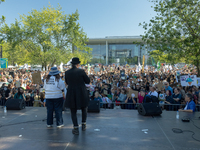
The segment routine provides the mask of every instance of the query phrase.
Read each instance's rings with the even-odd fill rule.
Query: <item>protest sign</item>
[[[46,89],[42,88],[41,87],[40,92],[45,92],[45,90]]]
[[[99,67],[95,67],[94,71],[96,72],[96,73],[100,71],[100,68]]]
[[[42,83],[41,76],[41,72],[38,71],[38,72],[33,73],[32,76],[33,84],[41,84]]]
[[[135,96],[134,98],[138,98],[138,91],[137,91],[130,89],[129,88],[128,97],[131,97],[132,94],[136,95]]]
[[[200,77],[197,77],[197,85],[200,86]]]
[[[194,86],[192,85],[197,86],[197,79],[196,75],[182,75],[184,76],[180,76],[181,86]]]
[[[21,82],[20,81],[16,81],[16,86],[17,88],[21,87]]]
[[[177,76],[180,76],[180,73],[182,72],[178,71],[176,73]]]
[[[158,89],[160,91],[165,88],[164,87],[164,86],[163,82],[161,82],[156,85],[156,86]]]
[[[108,91],[104,89],[103,92],[104,95],[108,95]]]

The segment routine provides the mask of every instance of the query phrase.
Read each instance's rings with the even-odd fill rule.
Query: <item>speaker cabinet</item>
[[[20,110],[25,108],[26,104],[24,100],[22,99],[8,99],[5,104],[6,108],[9,110]]]
[[[94,101],[89,101],[88,110],[88,112],[95,112],[99,113],[100,111],[100,102],[98,101],[96,101],[92,100]]]
[[[138,107],[138,112],[140,115],[147,116],[154,116],[162,114],[162,110],[158,103],[141,103]]]

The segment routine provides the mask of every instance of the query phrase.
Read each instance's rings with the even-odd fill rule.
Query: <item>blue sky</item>
[[[86,33],[89,38],[103,38],[106,36],[136,36],[140,35],[144,33],[143,27],[137,25],[141,22],[148,22],[151,18],[155,16],[156,14],[151,7],[154,4],[146,0],[4,0],[6,1],[0,4],[0,16],[3,15],[6,17],[6,23],[9,24],[14,23],[15,19],[19,19],[19,14],[27,14],[33,9],[40,10],[44,6],[46,7],[50,2],[54,7],[58,7],[58,3],[61,5],[62,9],[66,14],[70,14],[74,12],[78,9],[80,15],[79,22],[81,26]]]

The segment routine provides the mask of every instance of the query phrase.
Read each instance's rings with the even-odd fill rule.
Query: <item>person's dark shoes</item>
[[[72,133],[75,135],[79,135],[79,128],[78,127],[74,127],[74,129],[72,129]]]
[[[86,129],[86,123],[83,123],[82,126],[82,131],[85,131]]]

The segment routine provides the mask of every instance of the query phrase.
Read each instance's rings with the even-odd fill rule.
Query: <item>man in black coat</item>
[[[89,94],[86,88],[85,84],[89,84],[90,83],[90,79],[89,78],[86,74],[84,70],[78,68],[80,63],[79,58],[73,58],[71,64],[72,64],[72,68],[69,70],[65,72],[65,81],[68,86],[65,105],[66,107],[70,108],[71,112],[71,116],[74,127],[74,128],[72,131],[73,134],[79,134],[79,128],[76,112],[77,114],[77,109],[81,109],[82,111],[82,130],[85,131],[86,129],[87,108],[89,101]]]

